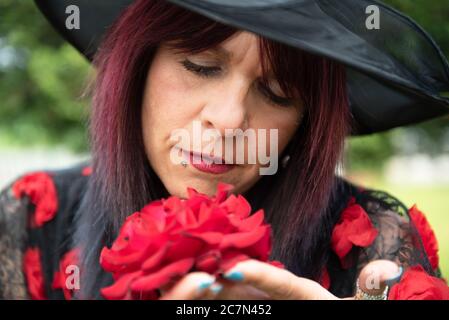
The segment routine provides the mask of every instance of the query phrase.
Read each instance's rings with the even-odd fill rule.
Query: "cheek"
[[[278,138],[277,142],[278,146],[278,153],[280,154],[284,149],[292,138],[298,127],[300,122],[299,123],[300,112],[296,109],[287,109],[285,110],[275,110],[278,112],[268,112],[263,114],[260,118],[257,127],[262,128],[273,129],[277,129],[278,133]],[[270,150],[270,144],[271,142],[268,138],[267,143],[267,150]]]
[[[186,99],[186,97],[192,97],[192,89],[185,80],[175,62],[162,60],[156,57],[149,72],[145,87],[142,112],[142,122],[144,135],[144,139],[152,141],[155,143],[169,139],[170,135],[173,130],[186,127],[192,120],[195,115],[195,108],[194,99]]]
[[[284,125],[280,128],[284,128],[281,130],[279,130],[279,143],[280,151],[282,151],[286,146],[289,142],[295,133],[300,124],[299,117],[300,116],[298,112],[294,112],[292,115],[287,118],[283,119]]]
[[[171,70],[169,66],[159,63],[155,63],[151,69],[148,76],[145,89],[144,102],[143,107],[145,115],[155,124],[160,123],[160,120],[168,119],[172,119],[176,120],[176,117],[174,117],[175,111],[181,111],[182,109],[179,105],[181,98],[184,94],[184,89]]]

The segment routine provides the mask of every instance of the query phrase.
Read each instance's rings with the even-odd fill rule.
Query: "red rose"
[[[343,268],[347,268],[350,266],[348,261],[345,258],[351,250],[353,246],[364,247],[371,245],[377,236],[378,232],[374,227],[365,210],[355,202],[355,198],[353,196],[349,201],[348,205],[342,213],[340,220],[334,228],[331,237],[331,247],[340,259]]]
[[[419,210],[416,205],[409,209],[409,214],[411,219],[413,223],[416,227],[419,234],[422,240],[423,246],[429,259],[429,261],[433,269],[437,268],[439,264],[438,249],[438,243],[435,234],[427,220],[424,214]]]
[[[24,274],[27,282],[28,292],[32,300],[42,300],[46,299],[43,274],[42,270],[40,254],[40,250],[37,248],[29,248],[24,252],[23,263]]]
[[[421,265],[418,265],[410,268],[405,272],[400,282],[394,285],[390,290],[388,299],[395,300],[449,300],[449,288],[443,280],[429,275],[426,272]]]
[[[107,271],[112,273],[115,281],[111,286],[102,289],[103,296],[108,299],[154,299],[158,297],[157,289],[191,271],[203,271],[213,274],[220,274],[238,262],[250,258],[267,262],[271,248],[270,226],[263,223],[265,213],[261,210],[251,215],[251,206],[242,196],[227,195],[232,186],[220,183],[216,195],[211,198],[192,189],[188,188],[188,198],[183,200],[174,196],[151,203],[127,218],[111,248],[103,248],[100,259],[101,266]]]
[[[70,275],[75,275],[71,269],[69,269],[70,266],[74,266],[79,267],[79,249],[72,249],[63,256],[60,262],[59,266],[59,270],[54,275],[52,286],[53,289],[62,289],[66,300],[71,300],[74,290],[78,290],[75,288],[68,288],[67,280]]]
[[[30,201],[35,205],[35,211],[32,220],[31,226],[41,227],[45,223],[54,218],[58,208],[58,202],[56,188],[49,174],[42,172],[38,172],[23,176],[13,184],[12,190],[14,195],[18,199],[25,195],[29,197]]]

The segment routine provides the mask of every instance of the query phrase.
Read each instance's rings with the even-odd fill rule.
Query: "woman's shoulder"
[[[62,169],[52,170],[39,170],[26,173],[18,177],[0,192],[0,298],[38,298],[43,295],[44,289],[41,284],[30,291],[30,283],[37,283],[34,275],[39,274],[41,278],[49,278],[39,283],[47,285],[51,282],[51,275],[54,271],[55,263],[60,256],[69,250],[72,225],[75,213],[84,194],[91,171],[88,161]],[[25,283],[28,283],[28,291],[26,288]]]

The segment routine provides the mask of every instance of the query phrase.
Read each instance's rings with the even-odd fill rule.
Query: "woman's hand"
[[[256,260],[247,260],[237,264],[224,274],[224,279],[217,279],[207,273],[197,272],[188,274],[170,288],[163,291],[162,299],[177,299],[181,300],[196,299],[228,299],[239,300],[246,299],[250,300],[255,299],[309,300],[338,300],[338,298],[316,282],[305,278],[299,277],[288,271]],[[374,295],[382,293],[387,282],[397,278],[400,269],[394,262],[383,260],[377,260],[366,265],[360,273],[359,283],[361,288],[367,293]]]

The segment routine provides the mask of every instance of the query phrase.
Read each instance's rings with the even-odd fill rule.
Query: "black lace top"
[[[91,171],[86,163],[64,170],[30,173],[18,178],[0,193],[0,299],[70,299],[77,286],[67,286],[67,267],[76,263],[76,248],[73,248],[71,239],[74,229],[74,216],[85,192]],[[370,261],[380,259],[392,260],[403,267],[405,272],[401,281],[390,290],[389,299],[443,299],[449,296],[449,289],[439,273],[436,239],[424,216],[415,206],[409,209],[394,197],[382,191],[366,189],[339,178],[345,187],[341,189],[342,197],[350,199],[344,209],[335,209],[336,221],[328,246],[330,254],[327,267],[322,270],[322,277],[316,280],[338,297],[345,297],[353,295],[355,290],[355,281],[360,270]]]

